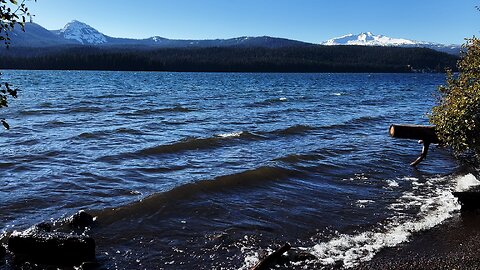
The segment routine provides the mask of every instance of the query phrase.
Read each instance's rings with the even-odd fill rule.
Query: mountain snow
[[[447,45],[436,43],[420,41],[416,41],[407,39],[399,38],[393,38],[382,35],[376,35],[370,32],[365,32],[357,35],[351,34],[346,35],[328,40],[320,44],[330,46],[339,45],[349,45],[372,46],[379,46],[402,47],[410,47],[427,48],[446,53],[457,55],[460,54],[461,46],[453,44]]]
[[[66,24],[64,28],[58,31],[58,34],[66,39],[71,40],[75,40],[82,44],[86,44],[95,45],[103,44],[107,42],[107,37],[95,29],[84,23],[75,20],[67,24]]]
[[[346,35],[328,40],[321,45],[353,45],[376,46],[409,46],[419,44],[425,44],[425,42],[419,42],[411,40],[399,38],[393,38],[382,35],[375,35],[370,32],[365,32],[357,35],[351,34]]]
[[[167,40],[167,39],[162,37],[156,36],[150,38],[147,40],[151,40],[156,43],[163,42]]]
[[[303,46],[314,46],[315,44],[307,43],[299,41],[266,36],[252,37],[246,36],[228,39],[192,40],[176,40],[155,36],[144,39],[116,38],[105,35],[85,23],[75,20],[65,25],[61,30],[48,30],[34,23],[27,23],[25,28],[26,32],[15,29],[11,36],[11,44],[15,46],[34,47],[43,47],[69,45],[73,45],[116,46],[136,46],[158,48],[221,47],[250,47],[277,48]],[[319,45],[352,45],[375,46],[414,47],[428,48],[450,54],[459,55],[461,48],[459,45],[447,45],[436,43],[422,42],[400,38],[393,38],[382,35],[375,35],[370,32],[365,32],[357,35],[351,34],[328,40]]]

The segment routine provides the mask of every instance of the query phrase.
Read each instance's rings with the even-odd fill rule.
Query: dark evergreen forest
[[[144,48],[82,47],[44,48],[14,48],[0,50],[0,69],[79,70],[145,71],[211,72],[444,72],[446,67],[455,70],[458,57],[424,48],[375,47],[361,46],[303,46],[284,48],[242,48],[238,47],[216,48],[182,48],[160,49]]]

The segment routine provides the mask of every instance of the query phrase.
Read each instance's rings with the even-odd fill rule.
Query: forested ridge
[[[0,69],[79,70],[155,71],[202,72],[413,72],[417,71],[442,72],[447,68],[455,70],[458,57],[424,48],[377,47],[361,46],[303,46],[283,48],[244,48],[238,47],[216,48],[179,48],[163,49],[141,48],[70,47],[33,49],[29,48],[12,48],[0,51]]]

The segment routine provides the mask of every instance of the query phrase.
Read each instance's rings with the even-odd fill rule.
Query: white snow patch
[[[352,45],[375,46],[401,46],[410,45],[423,44],[426,42],[421,42],[400,38],[393,38],[382,35],[376,35],[370,32],[365,32],[357,35],[351,34],[346,35],[328,40],[322,43],[322,45]]]
[[[95,44],[93,45],[103,44],[107,42],[106,36],[99,32],[95,29],[88,25],[84,23],[75,20],[65,25],[64,29],[63,27],[58,33],[66,39],[75,40],[82,44]]]

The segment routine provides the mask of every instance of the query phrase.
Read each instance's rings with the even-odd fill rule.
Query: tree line
[[[242,48],[238,47],[210,48],[173,48],[169,49],[96,47],[73,47],[33,49],[27,48],[12,48],[0,51],[0,69],[53,70],[101,70],[124,71],[161,71],[194,72],[413,72],[417,71],[444,72],[446,68],[455,70],[458,57],[424,48],[375,47],[361,46],[305,46],[307,47],[271,48]]]

